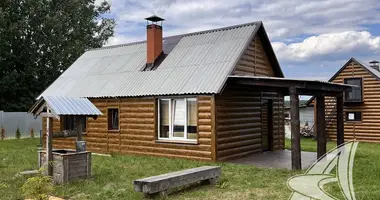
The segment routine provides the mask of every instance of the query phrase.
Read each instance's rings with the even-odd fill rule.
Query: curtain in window
[[[108,130],[118,130],[119,128],[119,116],[118,109],[112,108],[110,109],[108,109],[108,115],[107,113],[108,117],[107,117],[108,119]]]
[[[197,113],[197,104],[195,99],[188,99],[187,104],[187,134],[187,139],[197,139],[197,118],[198,120]]]
[[[160,137],[163,138],[169,138],[169,129],[170,125],[169,116],[169,100],[160,100],[159,103],[160,103],[159,108],[160,106]]]
[[[175,99],[172,101],[173,113],[172,111],[173,117],[173,137],[184,137],[185,125],[185,117],[186,109],[185,100],[183,99]]]
[[[114,111],[113,109],[112,120],[112,128],[117,130],[118,128],[118,123],[119,125],[118,118],[118,111],[116,108]]]

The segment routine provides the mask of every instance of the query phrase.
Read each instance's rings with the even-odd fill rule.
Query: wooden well
[[[91,152],[85,151],[81,152],[77,152],[73,150],[53,150],[52,155],[53,153],[53,179],[55,183],[65,183],[74,180],[89,178],[91,175]],[[46,158],[46,151],[38,151],[38,167],[47,167]]]

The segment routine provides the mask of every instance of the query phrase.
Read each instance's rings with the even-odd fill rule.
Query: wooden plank
[[[48,117],[47,120],[47,141],[46,139],[47,145],[46,143],[47,167],[48,175],[51,176],[53,176],[53,156],[52,152],[53,144],[53,119],[52,117]]]
[[[217,160],[217,136],[216,129],[217,131],[216,122],[216,111],[215,100],[215,96],[214,94],[211,98],[211,150],[212,160],[215,161]]]
[[[337,97],[337,115],[336,113],[337,119],[337,146],[338,146],[344,143],[344,124],[343,107],[343,94]]]
[[[326,152],[326,142],[327,144],[326,137],[326,129],[325,124],[326,126],[325,117],[325,100],[324,96],[320,95],[316,97],[317,117],[317,131],[318,129],[317,136],[317,157],[318,159],[322,157]]]
[[[291,148],[292,168],[294,170],[301,170],[301,158],[300,137],[300,130],[299,109],[299,98],[298,93],[296,88],[290,88],[289,91],[290,97],[290,101],[291,121]]]

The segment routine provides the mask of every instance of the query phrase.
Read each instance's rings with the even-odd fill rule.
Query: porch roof
[[[313,95],[322,93],[333,96],[346,91],[350,91],[352,87],[358,87],[353,85],[335,83],[327,82],[316,80],[309,80],[293,79],[273,77],[244,76],[233,75],[228,77],[230,81],[237,84],[257,86],[272,88],[282,89],[285,95],[289,93],[289,88],[296,88],[299,95]]]

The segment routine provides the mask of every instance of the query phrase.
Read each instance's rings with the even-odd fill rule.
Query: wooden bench
[[[156,176],[149,177],[141,179],[134,180],[133,184],[134,184],[135,191],[139,192],[143,192],[145,196],[150,196],[155,195],[160,193],[164,196],[166,196],[169,189],[171,189],[199,182],[199,181],[203,182],[207,182],[210,184],[216,184],[217,181],[221,174],[221,167],[217,166],[204,166],[195,168],[174,172]]]

